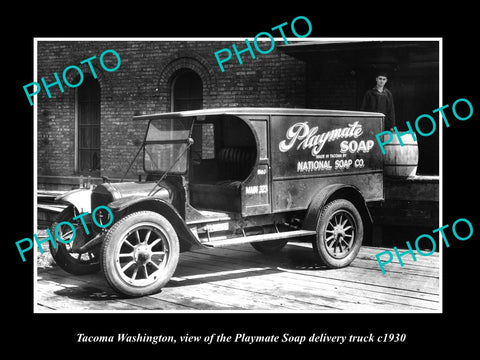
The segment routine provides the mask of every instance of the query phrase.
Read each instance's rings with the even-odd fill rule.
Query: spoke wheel
[[[156,213],[148,211],[141,211],[129,215],[117,222],[108,232],[102,247],[101,256],[102,265],[107,281],[117,291],[128,296],[141,296],[158,292],[169,280],[176,268],[178,262],[179,252],[178,238],[171,224],[162,216]]]
[[[338,268],[348,266],[356,257],[363,241],[363,234],[364,230],[362,218],[355,206],[349,201],[345,199],[337,199],[324,206],[320,212],[317,224],[317,235],[313,243],[315,253],[326,266],[332,268]]]
[[[150,284],[156,280],[158,276],[164,269],[169,260],[170,247],[167,239],[168,235],[164,233],[163,229],[152,223],[141,223],[135,225],[123,236],[117,249],[115,264],[116,264],[116,269],[124,281],[132,285],[141,287]]]
[[[353,246],[355,238],[357,224],[349,212],[342,210],[337,210],[330,218],[326,227],[325,226],[324,235],[326,249],[330,256],[339,259],[343,258],[348,255]]]
[[[56,238],[55,229],[63,241],[67,241],[72,238],[73,232],[70,226],[63,224],[57,228],[58,224],[67,221],[71,223],[75,228],[76,236],[72,242],[64,243],[55,240],[55,247],[49,242],[50,251],[56,264],[64,270],[75,275],[81,275],[93,273],[99,271],[100,267],[99,256],[99,247],[94,247],[87,252],[82,253],[76,252],[72,252],[72,247],[74,242],[83,242],[90,239],[93,235],[91,229],[89,235],[86,234],[83,226],[79,220],[75,221],[71,220],[75,217],[73,206],[69,206],[62,211],[50,227],[50,231],[53,237]]]

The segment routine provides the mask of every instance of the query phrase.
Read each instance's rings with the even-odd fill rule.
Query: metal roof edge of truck
[[[230,107],[228,108],[217,108],[193,110],[175,112],[155,113],[147,115],[140,115],[132,117],[135,120],[147,120],[165,118],[216,115],[308,115],[331,116],[352,116],[365,117],[370,116],[381,117],[385,116],[381,113],[357,111],[343,110],[318,109],[298,108],[259,107]]]

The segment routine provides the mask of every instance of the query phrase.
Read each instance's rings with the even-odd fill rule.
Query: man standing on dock
[[[385,86],[388,80],[387,74],[383,72],[379,72],[376,78],[376,86],[371,89],[367,90],[364,96],[361,108],[362,111],[366,111],[379,112],[385,114],[385,130],[392,130],[395,125],[395,114],[393,96],[392,94]]]

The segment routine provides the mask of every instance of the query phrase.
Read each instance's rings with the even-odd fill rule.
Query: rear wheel
[[[288,240],[275,240],[273,241],[255,242],[251,243],[251,246],[258,251],[264,254],[272,254],[278,252],[285,247],[288,242]]]
[[[141,211],[130,214],[118,221],[108,232],[102,246],[100,259],[103,271],[108,282],[116,291],[128,296],[142,296],[156,293],[168,283],[176,268],[179,257],[179,243],[177,235],[173,227],[167,219],[161,215],[150,211]]]
[[[316,232],[317,234],[313,244],[314,251],[324,265],[330,268],[339,268],[347,266],[356,258],[362,244],[364,229],[362,218],[355,206],[349,201],[345,199],[338,199],[329,203],[321,209],[318,219]]]

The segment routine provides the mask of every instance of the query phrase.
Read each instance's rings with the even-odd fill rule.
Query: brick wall
[[[144,134],[146,123],[134,123],[132,117],[136,115],[170,111],[171,97],[171,82],[177,71],[187,68],[195,71],[203,80],[203,108],[241,106],[305,107],[305,66],[303,62],[276,50],[267,55],[256,53],[256,59],[252,59],[248,53],[242,54],[243,64],[239,64],[234,55],[231,61],[225,64],[225,72],[221,73],[213,53],[228,46],[231,50],[232,41],[38,41],[37,46],[38,82],[43,76],[48,84],[54,81],[54,71],[61,79],[64,68],[71,65],[79,66],[85,73],[91,73],[88,64],[79,65],[82,60],[97,56],[92,62],[101,88],[101,175],[114,177],[121,176],[132,159]],[[75,175],[75,90],[63,84],[64,93],[56,86],[49,88],[53,98],[48,98],[44,89],[37,95],[38,107],[38,157],[37,166],[39,175]],[[114,49],[121,56],[121,67],[113,72],[107,72],[100,66],[99,57],[107,49]],[[115,67],[116,59],[112,56],[105,56],[106,67]],[[132,169],[132,176],[143,167],[139,158]],[[244,41],[235,42],[239,50],[245,47]],[[76,71],[68,71],[68,78],[75,83],[69,75]]]
[[[307,82],[307,92],[306,107],[311,108],[354,110],[360,110],[360,104],[358,98],[358,88],[357,79],[346,64],[340,63],[324,63],[320,62],[309,62],[307,66],[308,79]]]

